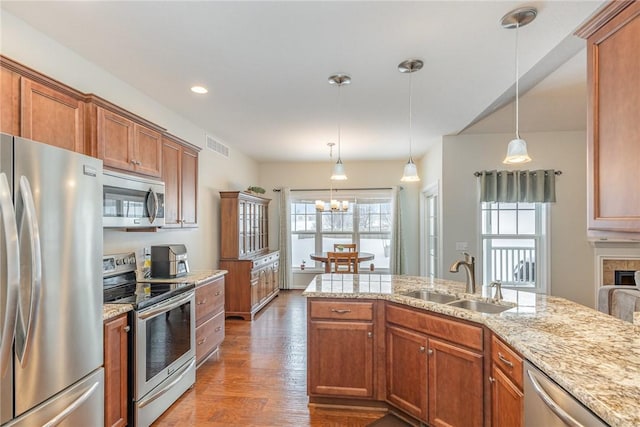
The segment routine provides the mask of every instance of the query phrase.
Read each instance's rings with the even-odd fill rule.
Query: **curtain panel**
[[[291,289],[293,281],[292,268],[292,262],[291,243],[290,239],[291,233],[291,205],[290,188],[281,188],[279,199],[280,220],[279,229],[279,243],[280,257],[279,276],[280,278],[279,289]]]
[[[480,202],[493,202],[514,203],[518,202],[539,203],[551,203],[556,202],[555,179],[557,173],[553,170],[530,170],[503,171],[491,170],[477,173],[480,187]]]
[[[392,275],[401,275],[406,273],[407,269],[403,235],[402,232],[402,213],[400,196],[401,198],[401,187],[395,186],[392,191],[392,203],[391,207],[392,211],[392,231],[391,248],[390,271]]]

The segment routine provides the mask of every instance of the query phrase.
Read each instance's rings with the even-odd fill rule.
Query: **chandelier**
[[[330,195],[329,202],[328,206],[330,211],[338,212],[341,211],[348,211],[349,206],[349,202],[346,200],[340,202],[340,201],[333,199],[333,189],[332,187],[333,179],[330,179]],[[322,200],[315,200],[315,206],[317,211],[325,211],[325,207],[328,205]],[[335,143],[331,142],[327,144],[330,149],[330,160],[333,165],[333,148],[335,145]]]

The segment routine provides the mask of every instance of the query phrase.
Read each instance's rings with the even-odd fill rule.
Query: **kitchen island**
[[[452,294],[457,299],[481,299],[489,301],[489,289],[482,289],[476,294],[466,294],[464,283],[421,277],[363,274],[356,275],[321,274],[312,280],[303,295],[315,299],[325,298],[357,300],[382,300],[483,325],[510,345],[611,426],[640,426],[640,408],[637,403],[640,399],[640,328],[576,303],[561,298],[503,289],[504,300],[501,304],[513,306],[498,314],[486,314],[406,296],[411,291],[423,289],[438,293]]]

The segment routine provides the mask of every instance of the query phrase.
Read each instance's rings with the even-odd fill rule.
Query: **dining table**
[[[325,273],[331,273],[331,267],[328,261],[328,252],[320,252],[318,253],[314,253],[310,255],[311,260],[318,261],[324,263]],[[364,252],[358,252],[358,263],[366,261],[372,261],[376,256],[372,253]]]

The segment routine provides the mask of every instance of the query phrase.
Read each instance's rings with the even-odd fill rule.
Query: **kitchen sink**
[[[499,305],[497,304],[474,300],[459,300],[448,303],[448,305],[473,311],[484,313],[499,313],[506,310],[513,308],[512,306]]]
[[[421,299],[427,301],[444,304],[449,303],[456,300],[457,298],[451,295],[433,292],[425,290],[416,290],[403,295],[413,298]]]

